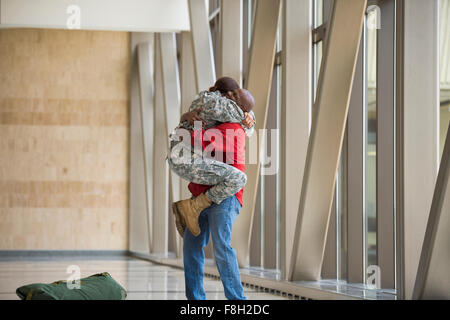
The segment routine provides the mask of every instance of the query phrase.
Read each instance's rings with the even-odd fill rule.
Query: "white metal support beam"
[[[168,187],[169,181],[169,174],[165,159],[167,147],[167,136],[165,120],[165,111],[164,94],[161,46],[160,35],[156,33],[155,42],[155,75],[154,79],[155,85],[155,91],[154,126],[153,135],[154,139],[153,160],[153,179],[151,182],[153,185],[152,229],[152,248],[151,253],[156,254],[164,254],[168,252],[169,234],[168,224],[169,198],[169,191]]]
[[[312,9],[312,1],[284,0],[283,19],[282,82],[281,141],[281,188],[280,193],[281,197],[280,206],[280,266],[283,276],[287,276],[290,260],[300,198],[302,181],[311,125],[312,83],[312,71],[311,67],[312,55],[311,45],[312,41],[311,29],[313,21],[310,13]]]
[[[450,276],[448,272],[450,268],[450,130],[448,130],[445,145],[435,189],[424,241],[414,289],[413,299],[450,299]]]
[[[178,124],[181,111],[180,100],[180,82],[177,58],[175,34],[173,33],[164,33],[159,34],[161,55],[161,59],[163,87],[164,96],[166,137],[168,137],[170,133]],[[172,177],[171,182],[173,186],[171,191],[174,202],[180,200],[179,189],[179,178]],[[168,139],[166,139],[166,148],[168,148]]]
[[[319,78],[316,104],[313,110],[313,119],[304,174],[291,262],[290,280],[319,280],[331,208],[341,150],[355,69],[362,31],[367,1],[353,0],[336,0],[333,4],[325,41],[325,47],[321,70]]]
[[[181,32],[179,40],[180,65],[181,103],[181,114],[187,112],[191,103],[194,99],[197,93],[196,82],[192,43],[192,37],[190,32]],[[188,181],[180,179],[180,199],[186,199],[192,196],[191,195],[188,189]],[[182,239],[179,239],[178,244],[178,257],[182,257]]]
[[[153,231],[154,226],[153,203],[153,175],[154,135],[155,122],[154,115],[154,82],[153,78],[154,68],[154,40],[150,43],[142,43],[138,45],[137,50],[138,57],[139,77],[141,120],[141,126],[143,141],[144,174],[145,180],[145,187],[147,202],[147,208],[149,220],[150,240],[150,252],[153,252],[154,248],[154,235]]]
[[[220,70],[220,76],[228,76],[234,78],[241,86],[242,82],[242,74],[243,60],[242,56],[243,52],[242,48],[243,44],[243,0],[227,0],[225,1],[221,1],[220,14],[221,31],[220,34],[220,67],[217,69]]]
[[[139,68],[142,64],[138,65],[138,45],[144,43],[147,47],[147,53],[150,54],[150,44],[153,48],[154,37],[153,33],[131,33],[131,54],[132,60],[131,81],[130,112],[131,116],[130,127],[130,183],[129,226],[129,249],[135,252],[146,253],[150,253],[150,244],[151,234],[150,230],[151,212],[151,202],[149,203],[151,192],[147,187],[147,183],[151,177],[146,176],[150,173],[144,168],[149,166],[145,159],[144,141],[147,141],[147,150],[152,150],[151,139],[148,139],[153,135],[147,135],[144,138],[142,120],[142,111],[151,115],[145,119],[146,132],[152,133],[153,127],[153,114],[152,110],[153,106],[153,84],[150,72],[150,60],[147,61],[147,85],[142,88],[145,90],[146,104],[142,109],[141,98],[141,85]]]
[[[376,152],[377,160],[377,195],[376,199],[377,219],[377,255],[378,265],[381,271],[381,288],[395,288],[395,199],[395,150],[394,146],[395,136],[395,87],[393,70],[395,69],[395,1],[383,1],[378,4],[381,11],[381,27],[378,31],[377,60],[378,75],[377,88],[377,148]]]
[[[191,37],[191,44],[193,51],[193,56],[195,76],[195,88],[196,93],[210,88],[216,80],[216,75],[213,51],[207,4],[205,0],[188,0],[191,31],[190,33]],[[212,258],[212,240],[209,244],[204,251],[207,258]],[[185,44],[189,45],[186,40]]]
[[[281,0],[258,1],[256,9],[250,57],[250,61],[248,75],[247,88],[253,95],[255,99],[255,106],[254,111],[257,121],[255,128],[257,130],[265,128],[266,122],[269,99],[269,95],[272,82],[272,77],[276,45],[277,30],[282,4]],[[248,178],[244,194],[244,205],[233,227],[232,243],[237,252],[238,259],[240,266],[247,266],[249,263],[249,248],[251,236],[251,230],[256,199],[260,165],[258,161],[258,164],[248,164],[246,172]]]
[[[192,44],[192,38],[190,32],[182,32],[180,36],[180,72],[181,94],[181,114],[182,114],[188,111],[191,103],[194,99],[197,93],[196,83],[195,79],[196,79],[194,64]],[[181,199],[188,199],[191,195],[188,189],[188,182],[182,179],[181,178],[180,185],[180,195]]]
[[[250,266],[255,267],[263,267],[262,259],[263,255],[262,248],[263,250],[263,236],[261,231],[262,227],[262,217],[264,208],[262,206],[262,201],[261,196],[263,192],[262,179],[260,179],[257,188],[257,196],[255,204],[254,214],[252,224],[252,228],[250,244],[249,261]]]
[[[277,243],[279,206],[279,197],[278,188],[279,172],[268,175],[261,175],[260,180],[263,186],[262,191],[264,192],[259,196],[262,198],[263,228],[263,267],[266,269],[276,269],[278,264],[277,257],[278,247]],[[272,85],[268,110],[267,115],[266,129],[268,130],[263,152],[270,158],[270,163],[266,166],[274,168],[279,167],[279,137],[278,133],[279,127],[280,109],[280,97],[281,93],[278,89],[281,75],[281,66],[275,65],[272,78]]]
[[[194,99],[197,93],[197,90],[195,82],[196,75],[195,74],[194,60],[192,42],[192,37],[190,32],[182,32],[180,36],[180,48],[180,70],[181,92],[181,113],[187,112],[189,109],[191,103]]]
[[[398,90],[397,97],[397,151],[397,231],[397,293],[401,299],[411,299],[420,257],[420,250],[422,246],[433,196],[433,192],[437,176],[439,159],[438,115],[439,109],[439,54],[438,1],[407,0],[398,2],[399,14],[397,18],[399,30],[399,38],[397,44],[397,65],[399,69],[397,73]]]
[[[214,84],[216,77],[212,44],[207,8],[206,7],[206,1],[202,0],[188,0],[191,31],[194,62],[196,77],[196,93],[202,90],[206,90]]]
[[[164,115],[165,142],[163,145],[165,149],[164,155],[167,155],[168,145],[168,137],[170,133],[178,124],[181,111],[180,100],[180,83],[177,57],[175,33],[163,33],[158,35],[159,39],[161,63],[163,93]],[[180,200],[180,178],[171,172],[170,175],[170,201],[176,201]],[[171,219],[170,227],[172,236],[178,234],[174,228],[175,224]],[[169,214],[169,209],[164,212],[165,216]],[[181,250],[179,245],[177,250],[178,254]],[[167,165],[165,158],[163,164]],[[180,245],[180,240],[175,242]],[[169,216],[173,219],[173,214]]]

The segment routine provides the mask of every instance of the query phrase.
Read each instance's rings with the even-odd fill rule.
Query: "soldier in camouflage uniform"
[[[190,136],[186,134],[186,130],[201,129],[197,128],[183,118],[181,123],[170,136],[168,162],[171,169],[183,179],[199,184],[214,186],[193,200],[183,200],[172,205],[173,211],[176,217],[177,230],[183,237],[185,224],[194,235],[198,235],[200,231],[198,224],[198,216],[202,210],[214,203],[219,204],[224,200],[234,195],[245,186],[247,178],[245,173],[236,168],[221,161],[204,157],[202,148],[192,148]],[[248,94],[250,102],[243,99],[242,106],[222,95],[219,90],[215,91],[214,87],[208,91],[204,91],[199,94],[198,98],[194,100],[190,107],[189,112],[197,111],[199,118],[204,119],[204,128],[209,129],[226,122],[235,123],[240,123],[248,137],[254,132],[254,115],[251,109],[253,105],[253,98]],[[236,94],[243,95],[248,93],[241,89],[235,89]],[[184,131],[184,139],[180,140],[180,133]]]
[[[215,127],[221,123],[240,123],[247,136],[251,136],[254,130],[254,126],[248,128],[242,123],[245,119],[245,113],[249,113],[252,118],[255,119],[254,113],[250,110],[246,112],[232,100],[222,95],[221,91],[217,90],[212,92],[208,91],[201,91],[198,96],[192,103],[189,109],[189,112],[200,110],[198,114],[200,118],[204,120],[204,128],[207,129]],[[189,130],[194,130],[194,125],[189,123],[187,120],[183,120],[177,128],[183,128]],[[216,89],[212,86],[212,90]],[[241,88],[236,90],[242,90]]]
[[[221,161],[204,157],[202,150],[197,150],[191,146],[190,140],[189,145],[177,140],[179,135],[176,132],[170,135],[170,151],[168,159],[169,165],[174,172],[185,180],[199,184],[215,186],[207,191],[207,195],[214,203],[219,204],[225,199],[235,194],[245,186],[247,178],[245,173]],[[231,100],[221,96],[220,91],[212,92],[205,91],[200,93],[198,98],[193,102],[189,110],[190,112],[201,109],[199,116],[205,120],[205,129],[212,128],[223,122],[240,123],[247,135],[250,136],[254,129],[254,125],[250,128],[245,127],[241,122],[244,120],[244,112]],[[191,131],[195,127],[187,121],[183,121],[175,131],[182,128]],[[253,111],[249,114],[254,117]]]

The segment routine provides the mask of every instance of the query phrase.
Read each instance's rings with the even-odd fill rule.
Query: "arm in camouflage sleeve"
[[[203,108],[199,115],[206,120],[212,120],[224,123],[241,123],[242,126],[247,136],[251,136],[254,131],[254,125],[250,128],[245,127],[241,122],[244,120],[244,113],[240,107],[233,101],[224,97],[218,92],[201,91],[188,110],[191,112],[200,108]],[[248,113],[256,120],[252,110]]]
[[[238,105],[231,100],[221,96],[219,92],[208,93],[203,95],[203,110],[201,111],[202,115],[205,120],[212,120],[224,123],[239,123],[244,120],[244,112],[240,109]]]
[[[254,132],[254,125],[250,128],[248,128],[241,123],[245,118],[243,110],[233,101],[222,96],[217,92],[204,95],[204,105],[202,113],[204,118],[217,121],[224,123],[240,123],[244,130],[247,136],[251,136]],[[248,112],[253,118],[256,121],[253,111]]]
[[[209,119],[217,121],[224,123],[240,123],[245,132],[246,136],[250,137],[254,134],[254,129],[255,123],[252,127],[248,128],[241,123],[245,119],[244,112],[235,102],[222,96],[216,93],[213,97],[209,96],[205,96],[205,101],[203,111],[201,111],[205,119]],[[252,116],[256,124],[256,118],[254,113],[251,111],[248,113]]]
[[[181,116],[180,122],[178,126],[179,127],[187,129],[192,130],[193,125],[189,123],[189,121],[184,118],[187,114],[197,110],[203,107],[203,95],[208,92],[204,91],[199,93],[191,104],[187,112]]]

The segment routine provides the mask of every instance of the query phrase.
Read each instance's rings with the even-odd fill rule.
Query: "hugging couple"
[[[183,254],[185,277],[186,295],[189,300],[201,300],[206,299],[203,283],[205,257],[203,247],[207,246],[211,234],[215,260],[223,285],[226,298],[232,300],[245,300],[235,251],[231,246],[232,226],[241,209],[243,201],[243,188],[248,180],[245,171],[245,149],[246,137],[254,132],[255,116],[252,110],[254,106],[254,98],[247,90],[241,89],[236,81],[228,77],[221,77],[209,90],[200,92],[189,108],[189,112],[182,115],[180,123],[169,138],[169,153],[167,159],[171,170],[182,178],[190,182],[188,187],[192,195],[191,199],[182,200],[172,204],[177,231],[183,239]],[[208,149],[212,154],[208,157],[204,156]]]

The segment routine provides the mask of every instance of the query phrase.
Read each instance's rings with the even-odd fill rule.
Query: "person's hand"
[[[242,122],[242,123],[246,128],[250,128],[254,126],[255,121],[252,116],[248,113],[244,113],[244,115],[245,119]]]
[[[182,115],[181,120],[181,122],[186,121],[188,121],[193,126],[195,121],[201,121],[204,127],[205,123],[205,121],[199,116],[199,112],[203,110],[203,108],[200,108],[191,112],[188,112]]]

